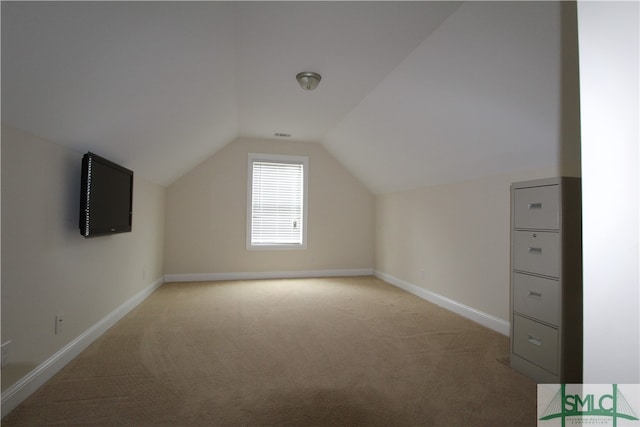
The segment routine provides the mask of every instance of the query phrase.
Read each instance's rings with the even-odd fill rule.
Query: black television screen
[[[90,152],[83,156],[82,164],[79,226],[81,234],[86,237],[126,232],[130,232],[132,228],[133,172],[119,165]]]

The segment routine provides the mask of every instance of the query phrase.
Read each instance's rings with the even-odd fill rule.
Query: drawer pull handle
[[[532,254],[541,255],[542,253],[542,248],[534,247],[529,247],[528,250],[529,253]]]
[[[542,293],[533,291],[528,291],[528,297],[533,299],[540,300],[542,299]]]
[[[540,338],[529,335],[527,341],[532,344],[536,346],[541,347],[542,343],[542,341]]]
[[[543,206],[541,202],[536,202],[538,203],[529,203],[528,205],[528,209],[531,210],[538,209],[542,209]]]

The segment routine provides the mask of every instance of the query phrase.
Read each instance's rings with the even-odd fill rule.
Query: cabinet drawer
[[[558,374],[558,332],[556,329],[522,317],[515,315],[513,317],[513,352],[519,356],[529,361],[554,374]]]
[[[549,232],[541,232],[513,231],[513,267],[518,270],[540,274],[555,277],[559,277],[560,265],[560,242],[559,233]]]
[[[547,186],[518,189],[514,190],[514,227],[519,228],[542,229],[559,229],[560,195],[559,185],[553,185]]]
[[[513,309],[517,312],[557,326],[559,319],[559,308],[560,294],[558,281],[517,273],[513,273]]]

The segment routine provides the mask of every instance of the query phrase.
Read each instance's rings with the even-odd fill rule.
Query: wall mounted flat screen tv
[[[82,236],[89,237],[119,233],[130,232],[132,228],[133,176],[133,171],[92,153],[88,152],[83,156],[82,163],[79,226]]]

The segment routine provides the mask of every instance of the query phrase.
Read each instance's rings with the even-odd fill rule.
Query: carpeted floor
[[[347,278],[181,283],[164,285],[1,421],[3,426],[87,425],[114,426],[310,426],[333,425],[358,426],[536,426],[536,384],[501,362],[508,354],[508,338],[485,328],[372,277]]]

